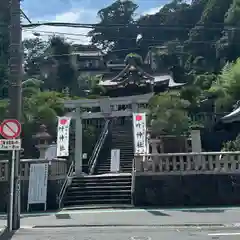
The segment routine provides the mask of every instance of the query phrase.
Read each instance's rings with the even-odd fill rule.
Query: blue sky
[[[69,11],[74,8],[82,8],[88,10],[94,11],[97,13],[98,10],[104,7],[109,5],[115,1],[111,0],[24,0],[22,4],[23,9],[28,12],[29,17],[32,18],[36,18],[46,16],[51,16]],[[149,9],[158,7],[162,5],[165,5],[163,4],[169,1],[167,0],[135,0],[135,1],[139,6],[139,12],[144,12],[148,10]]]
[[[115,1],[112,0],[24,0],[22,3],[22,8],[24,11],[33,22],[42,21],[51,21],[83,23],[93,23],[97,21],[97,11],[104,7],[109,5]],[[60,27],[51,27],[41,26],[43,27],[35,28],[36,32],[40,32],[42,37],[45,38],[49,37],[50,33],[45,33],[47,32],[62,33],[63,36],[67,37],[71,40],[75,41],[76,35],[73,40],[73,36],[68,34],[80,34],[77,38],[77,42],[86,44],[88,41],[87,37],[79,36],[82,34],[87,34],[88,29],[76,29]],[[134,0],[139,5],[138,14],[152,14],[158,11],[162,5],[163,5],[171,0]],[[23,38],[33,37],[33,30],[23,30]]]

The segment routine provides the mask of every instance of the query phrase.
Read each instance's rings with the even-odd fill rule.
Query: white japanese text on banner
[[[57,138],[57,157],[62,157],[69,156],[69,140],[70,126],[71,118],[67,117],[59,117],[58,120]]]
[[[146,113],[133,113],[133,126],[134,138],[135,154],[145,154],[147,151],[147,142],[146,140],[147,136],[146,117]]]

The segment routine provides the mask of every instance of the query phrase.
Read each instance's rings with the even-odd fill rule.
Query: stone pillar
[[[75,128],[75,154],[74,158],[75,164],[75,174],[77,175],[81,175],[82,173],[82,154],[83,156],[82,149],[82,133],[83,129],[82,125],[82,121],[80,108],[78,108],[76,109]]]
[[[138,104],[137,103],[133,101],[132,104],[132,112],[134,113],[138,113],[139,109],[138,108]]]
[[[35,135],[33,137],[37,142],[37,144],[35,145],[38,149],[40,153],[39,159],[45,159],[46,150],[47,150],[50,144],[52,137],[47,131],[47,130],[46,126],[42,124],[41,126],[40,124],[39,132]]]
[[[134,157],[135,165],[134,163],[135,167],[135,171],[137,172],[141,172],[142,170],[143,160],[143,156],[135,155]]]
[[[192,152],[194,152],[198,153],[202,152],[201,137],[200,133],[200,129],[192,129],[191,132],[191,138]],[[198,155],[194,157],[195,165],[195,170],[199,170],[200,169],[202,165],[202,160],[201,162],[202,157],[199,155]]]
[[[201,140],[200,129],[192,129],[191,132],[191,138],[192,152],[202,152],[202,147]]]

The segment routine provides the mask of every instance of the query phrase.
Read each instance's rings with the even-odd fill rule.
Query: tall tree
[[[217,60],[215,54],[215,45],[216,41],[220,38],[222,30],[225,28],[223,26],[225,13],[227,12],[232,1],[233,0],[226,0],[222,1],[216,0],[210,0],[206,2],[206,3],[200,19],[198,23],[200,25],[195,27],[190,31],[189,36],[188,46],[191,53],[194,57],[200,56],[204,57],[205,65],[206,69],[208,65],[208,71],[214,71],[218,66]]]
[[[72,63],[71,46],[68,42],[65,41],[65,39],[60,37],[55,36],[51,38],[50,43],[50,49],[49,58],[55,59],[57,64],[57,74],[56,78],[57,86],[57,90],[63,91],[62,90],[67,87],[71,90],[73,90],[77,84],[76,77],[76,70]]]
[[[41,65],[43,61],[45,56],[45,52],[47,48],[48,44],[47,42],[42,40],[39,38],[31,38],[33,39],[28,39],[23,41],[24,53],[24,63],[25,61],[24,68],[25,72],[27,76],[38,76],[42,73],[40,73],[41,69]]]
[[[217,46],[217,55],[218,57],[222,57],[229,61],[232,61],[236,59],[240,54],[240,50],[239,46],[240,36],[239,30],[240,24],[240,0],[233,0],[233,2],[227,12],[224,20],[225,28],[222,36],[220,40],[218,41]]]
[[[100,18],[100,22],[98,24],[95,29],[91,30],[89,34],[92,38],[92,43],[97,45],[101,47],[106,50],[107,49],[111,49],[111,50],[115,49],[136,48],[136,43],[137,31],[134,20],[135,12],[138,7],[138,5],[129,0],[124,1],[118,0],[114,2],[114,3],[107,7],[102,9],[98,12],[98,17]],[[116,25],[112,28],[111,25]]]

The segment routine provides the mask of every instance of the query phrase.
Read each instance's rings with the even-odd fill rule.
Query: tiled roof
[[[185,85],[185,83],[176,83],[173,79],[173,77],[169,74],[160,74],[152,77],[154,78],[154,83],[158,84],[159,83],[167,81],[169,81],[169,87],[177,87]],[[122,83],[117,81],[112,81],[112,79],[108,79],[100,81],[99,85],[104,86],[116,86]],[[150,83],[151,81],[152,80],[148,79],[147,78],[146,83]]]
[[[240,107],[239,107],[232,112],[221,118],[221,121],[224,123],[230,123],[240,121]]]

